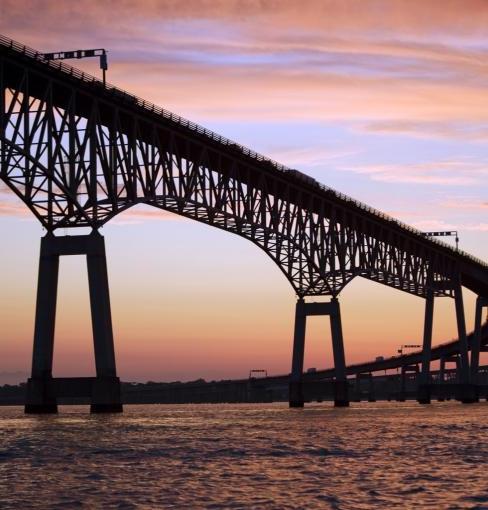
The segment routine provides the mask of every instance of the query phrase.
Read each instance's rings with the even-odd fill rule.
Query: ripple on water
[[[23,419],[19,408],[0,408],[0,508],[20,510],[32,508],[176,508],[266,508],[275,509],[316,508],[360,509],[379,508],[488,508],[488,492],[485,473],[488,450],[486,437],[488,405],[464,407],[452,402],[433,406],[427,412],[409,404],[377,403],[372,407],[362,403],[337,412],[328,404],[308,406],[304,412],[290,412],[284,404],[252,405],[128,406],[123,416],[111,417],[90,416],[85,408],[62,408],[59,416]]]

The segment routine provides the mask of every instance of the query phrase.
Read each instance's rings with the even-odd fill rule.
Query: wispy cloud
[[[357,153],[356,151],[340,150],[330,148],[316,147],[306,147],[300,148],[296,147],[272,146],[266,152],[267,155],[275,160],[284,162],[287,166],[294,167],[310,167],[321,166],[325,163],[337,160],[351,156]]]
[[[291,0],[263,2],[259,0],[192,0],[187,2],[147,0],[143,2],[82,0],[74,2],[3,0],[0,30],[42,49],[58,49],[94,41],[110,49],[110,79],[158,103],[200,118],[243,120],[249,119],[342,120],[362,123],[369,131],[444,136],[465,139],[485,138],[488,113],[486,90],[488,83],[487,50],[488,5],[485,1],[447,2],[426,1],[413,3],[401,0],[357,2],[311,0],[298,4]],[[473,126],[467,130],[456,127],[455,123]],[[118,12],[115,20],[111,10]]]
[[[25,204],[17,197],[13,193],[1,180],[0,182],[0,216],[20,217],[27,218],[32,217],[31,213]]]
[[[111,224],[118,225],[129,225],[140,224],[149,221],[186,221],[186,218],[175,214],[165,210],[147,205],[139,205],[130,208],[121,213],[111,220]]]
[[[358,174],[368,176],[371,180],[392,183],[402,183],[421,184],[451,186],[459,185],[468,186],[483,182],[488,175],[488,166],[482,162],[477,162],[466,160],[441,160],[429,162],[409,164],[389,164],[348,166],[342,168],[342,170]]]
[[[464,227],[466,230],[473,231],[484,232],[488,232],[488,223],[484,222],[486,223],[471,224]]]
[[[481,122],[470,123],[468,122],[442,122],[422,121],[401,120],[379,121],[369,122],[359,125],[358,130],[370,133],[405,135],[421,138],[437,138],[453,140],[463,140],[473,142],[486,142],[488,139],[488,124]]]
[[[446,221],[433,218],[426,218],[428,219],[417,220],[412,222],[412,225],[419,229],[423,231],[434,231],[451,230],[455,230],[460,226],[453,223],[447,222]]]
[[[53,25],[59,24],[59,30],[69,30],[81,23],[91,22],[92,26],[105,28],[111,23],[115,30],[129,18],[138,23],[141,19],[166,20],[213,19],[221,21],[238,21],[244,25],[252,21],[257,24],[272,21],[272,25],[284,28],[321,28],[331,33],[348,33],[352,35],[358,32],[364,32],[375,28],[383,33],[398,34],[398,32],[419,36],[449,32],[451,36],[468,36],[485,34],[488,23],[488,8],[484,0],[452,0],[440,3],[436,0],[428,0],[413,3],[407,0],[369,0],[365,2],[345,2],[341,0],[308,0],[299,4],[294,0],[194,0],[183,2],[176,0],[145,0],[137,3],[127,0],[107,0],[101,4],[98,0],[80,0],[76,2],[58,2],[54,0],[3,0],[2,5],[13,21],[19,24],[23,21],[28,25],[44,18]],[[116,10],[117,16],[112,15]]]
[[[94,41],[110,50],[109,80],[159,104],[205,124],[210,120],[234,122],[292,121],[296,123],[334,122],[358,132],[472,142],[485,142],[488,138],[488,105],[486,92],[488,84],[488,3],[482,0],[440,2],[433,0],[412,3],[406,0],[370,0],[366,2],[345,2],[337,0],[310,0],[299,3],[293,0],[190,0],[186,2],[149,0],[143,2],[82,0],[74,2],[3,0],[0,28],[4,33],[41,49],[71,49]],[[377,164],[351,164],[340,169],[369,177],[370,181],[397,184],[412,183],[442,189],[457,186],[486,186],[488,165],[472,158],[449,159],[411,163],[391,163],[380,157]],[[347,145],[300,148],[266,142],[268,155],[297,168],[331,163],[336,168],[357,153],[357,145],[349,152]],[[172,218],[156,210],[145,212],[131,209],[115,219],[119,224]],[[435,206],[454,211],[475,210],[474,205],[445,200]],[[22,209],[1,204],[0,214],[20,214]],[[98,73],[96,63],[75,62]]]
[[[162,209],[143,204],[139,204],[124,211],[111,220],[111,223],[116,225],[139,224],[148,221],[185,221],[185,218]],[[11,217],[17,217],[25,219],[35,219],[28,207],[14,196],[6,189],[0,187],[0,216]]]
[[[470,211],[481,211],[483,212],[488,211],[488,202],[482,202],[476,199],[467,197],[460,197],[456,199],[450,199],[440,202],[438,206],[445,208],[450,209]]]
[[[472,232],[488,232],[488,222],[470,223],[452,222],[431,218],[433,219],[427,219],[416,221],[412,221],[411,224],[420,230],[425,231],[430,231],[455,230],[459,232],[467,231]]]

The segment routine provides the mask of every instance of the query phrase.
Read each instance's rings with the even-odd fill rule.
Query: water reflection
[[[78,506],[90,508],[327,508],[354,509],[377,508],[488,508],[488,490],[484,467],[488,458],[487,433],[488,404],[483,403],[469,406],[453,403],[419,406],[413,403],[362,403],[347,409],[332,409],[329,404],[311,405],[302,410],[289,410],[284,404],[244,405],[127,406],[123,415],[89,415],[85,407],[63,407],[58,416],[23,416],[21,408],[0,408],[0,508],[68,508]]]

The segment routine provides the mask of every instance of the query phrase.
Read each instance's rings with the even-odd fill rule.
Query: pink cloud
[[[359,126],[359,130],[372,133],[387,134],[396,134],[412,136],[420,138],[439,138],[455,140],[462,140],[478,142],[486,142],[488,139],[488,125],[481,123],[455,122],[441,122],[403,120],[391,120],[367,122]]]
[[[21,217],[25,218],[30,216],[33,217],[30,211],[24,204],[20,203],[14,203],[9,201],[1,200],[0,203],[0,216]]]
[[[483,223],[481,222],[476,224],[471,224],[464,227],[466,230],[473,231],[484,232],[488,232],[488,223]]]
[[[185,2],[148,0],[144,2],[82,0],[78,2],[38,2],[38,8],[33,8],[33,2],[4,0],[0,30],[40,49],[57,49],[86,44],[88,40],[107,46],[110,52],[109,80],[184,115],[201,119],[248,120],[341,120],[364,124],[368,130],[427,135],[429,126],[436,128],[430,133],[444,136],[485,138],[487,129],[472,130],[468,133],[444,127],[447,122],[487,123],[488,119],[486,96],[487,77],[484,52],[478,47],[488,27],[488,3],[472,0],[469,10],[463,2],[426,2],[388,1],[351,2],[312,0],[298,5],[295,1],[267,2],[256,0],[196,0]],[[77,63],[98,73],[96,64]]]
[[[449,199],[438,204],[442,207],[450,209],[454,209],[472,211],[483,211],[488,210],[488,202],[481,202],[478,200],[471,197],[463,198],[454,199]]]
[[[168,211],[147,205],[138,205],[128,209],[116,216],[111,220],[111,224],[117,225],[140,224],[149,221],[187,221],[185,217],[172,213]]]
[[[395,164],[363,165],[344,167],[341,169],[351,172],[362,175],[368,176],[371,180],[392,183],[401,183],[422,184],[450,186],[459,185],[468,186],[480,183],[484,183],[488,174],[488,168],[484,162],[475,162],[467,160],[442,160],[430,162],[410,164]]]
[[[412,224],[417,228],[422,231],[434,231],[451,230],[455,230],[459,228],[459,225],[441,220],[436,219],[432,218],[433,219],[425,219],[413,222]]]
[[[488,23],[488,8],[484,0],[471,0],[467,3],[460,0],[454,0],[440,3],[434,0],[413,3],[406,0],[370,0],[366,2],[346,2],[339,0],[309,0],[300,4],[293,0],[268,1],[256,0],[188,0],[184,2],[177,0],[142,0],[136,3],[126,0],[107,0],[101,3],[96,0],[82,0],[75,2],[12,0],[3,0],[2,7],[12,20],[19,24],[23,21],[28,24],[44,19],[62,30],[69,30],[79,25],[88,22],[97,27],[113,26],[115,30],[126,20],[156,19],[171,20],[211,19],[246,23],[252,20],[256,23],[270,22],[279,27],[320,28],[333,33],[347,31],[352,34],[373,29],[391,33],[403,32],[420,35],[436,33],[448,30],[457,35],[485,34]]]
[[[165,210],[143,204],[132,207],[124,211],[111,220],[111,223],[119,225],[126,224],[138,224],[147,221],[186,221],[186,218],[175,214]],[[19,199],[2,183],[0,183],[0,216],[11,217],[19,217],[27,219],[35,219],[28,207]]]
[[[342,150],[320,147],[310,147],[296,148],[272,146],[265,152],[269,157],[277,161],[281,161],[286,162],[287,166],[292,167],[305,166],[318,166],[328,162],[356,154],[357,152],[349,150]]]
[[[425,220],[415,221],[411,224],[420,230],[425,231],[457,230],[459,232],[465,231],[476,232],[488,232],[488,223],[484,222],[474,223],[460,223],[452,222],[436,219],[423,219]]]

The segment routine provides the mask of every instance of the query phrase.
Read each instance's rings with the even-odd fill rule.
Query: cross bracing
[[[452,295],[454,288],[461,283],[481,295],[488,295],[488,267],[485,263],[435,240],[388,216],[323,185],[293,169],[283,166],[229,140],[114,87],[61,63],[45,60],[40,53],[5,39],[0,39],[0,108],[1,180],[21,198],[48,231],[60,228],[91,227],[96,230],[117,214],[134,205],[142,203],[170,211],[245,237],[263,249],[277,264],[300,296],[336,295],[357,275],[425,298],[430,287],[436,295]]]

